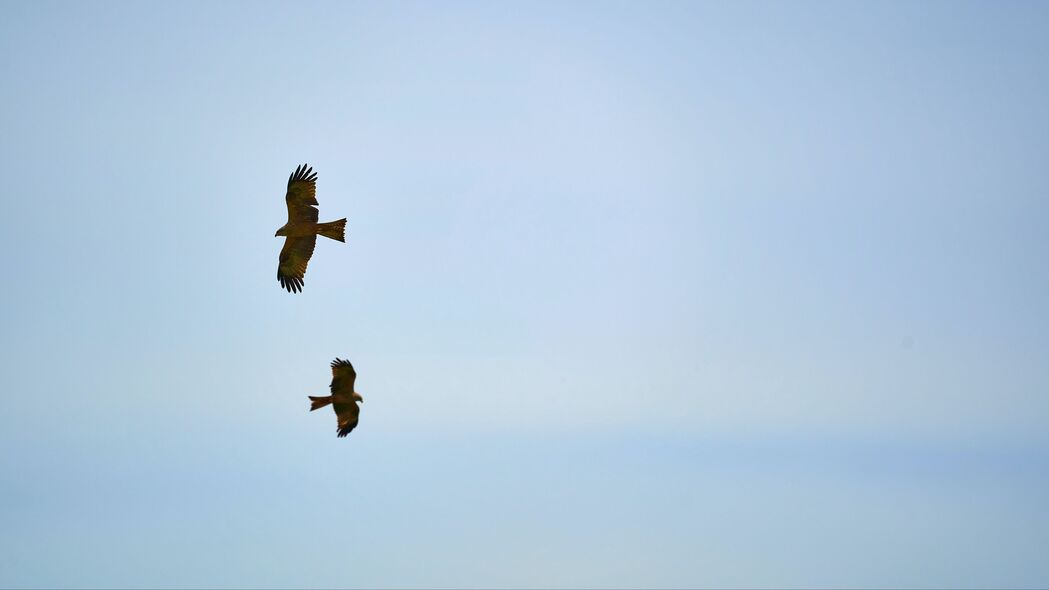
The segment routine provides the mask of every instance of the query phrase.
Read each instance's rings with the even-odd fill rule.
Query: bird
[[[319,214],[315,195],[317,174],[306,163],[297,168],[289,177],[286,198],[288,213],[288,222],[276,231],[275,237],[285,236],[286,240],[280,253],[277,274],[278,282],[290,293],[301,292],[308,263],[314,251],[317,234],[344,243],[346,219],[322,223],[318,223]]]
[[[356,373],[350,361],[337,358],[331,363],[333,378],[330,387],[331,396],[308,396],[311,403],[310,412],[331,404],[337,417],[337,434],[339,438],[344,437],[352,431],[358,424],[360,409],[356,402],[364,403],[363,397],[354,391]]]

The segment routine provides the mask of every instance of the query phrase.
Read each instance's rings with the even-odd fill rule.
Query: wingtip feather
[[[288,184],[290,189],[291,184],[297,181],[303,181],[309,183],[315,183],[318,175],[313,171],[312,167],[305,163],[296,167],[295,171],[289,176]]]

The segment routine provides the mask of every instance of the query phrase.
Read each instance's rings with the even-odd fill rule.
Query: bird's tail
[[[313,396],[308,396],[311,401],[311,406],[310,411],[325,407],[332,402],[332,397],[330,396],[317,397]]]
[[[345,231],[346,219],[344,218],[339,220],[325,223],[321,223],[317,225],[317,233],[325,237],[342,242],[345,242]]]

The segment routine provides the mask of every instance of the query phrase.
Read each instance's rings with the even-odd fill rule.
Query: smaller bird
[[[331,363],[333,378],[330,386],[331,396],[308,396],[311,402],[310,412],[331,404],[337,416],[337,437],[346,437],[357,425],[360,411],[357,401],[363,403],[363,399],[358,393],[354,392],[356,373],[350,361],[337,358]]]

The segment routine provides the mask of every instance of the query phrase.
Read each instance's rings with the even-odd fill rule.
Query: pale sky
[[[1049,35],[1049,5],[1031,2],[752,2],[5,3],[0,23],[0,160],[7,287],[0,292],[0,587],[1032,587],[1049,586],[1049,307]],[[303,161],[317,169],[321,219],[348,218],[347,243],[319,242],[300,295],[283,291],[275,279],[286,177]],[[358,430],[338,440],[331,411],[309,413],[306,396],[325,393],[335,356],[352,360],[365,401]]]

